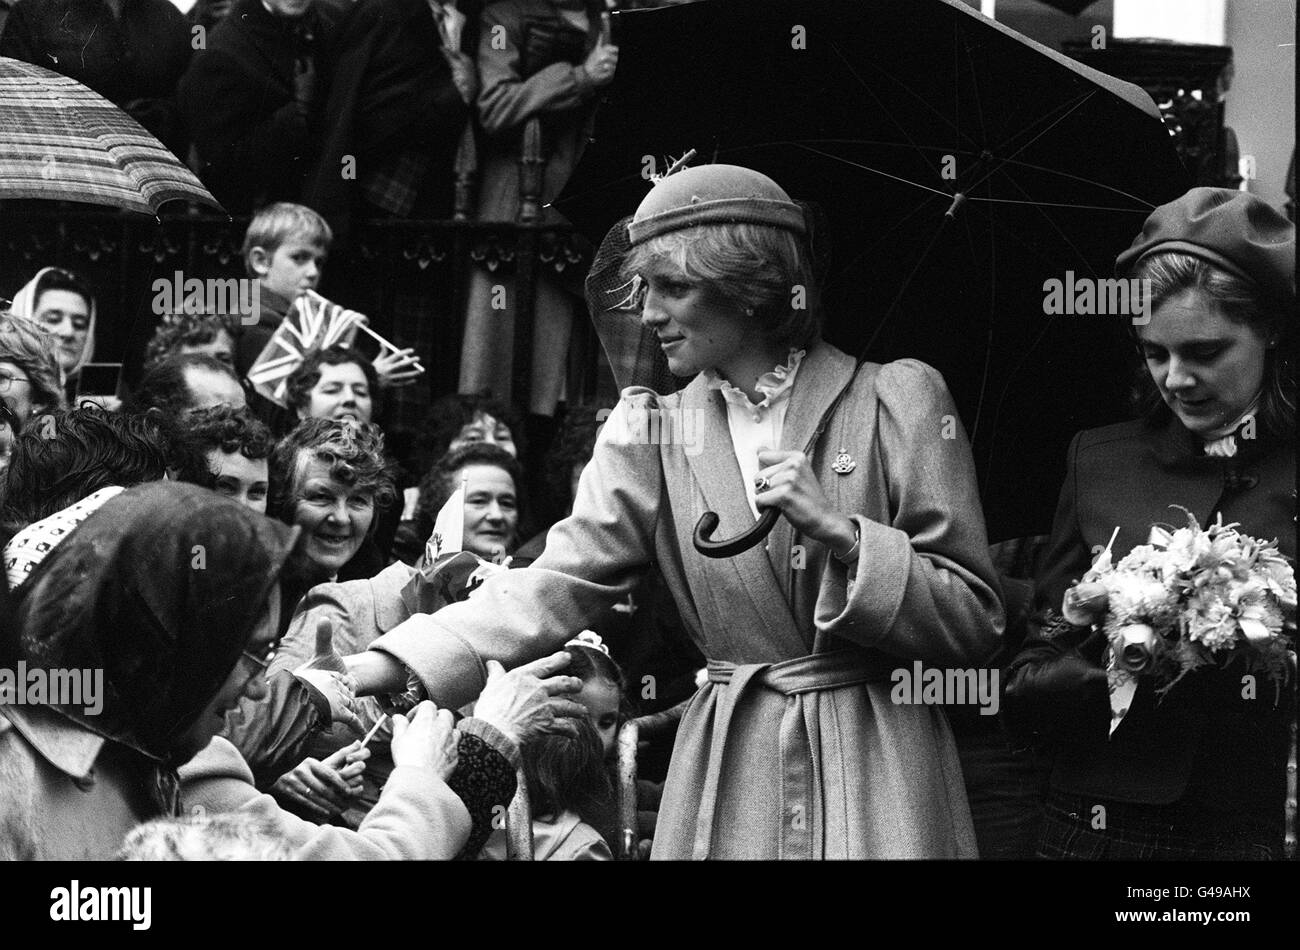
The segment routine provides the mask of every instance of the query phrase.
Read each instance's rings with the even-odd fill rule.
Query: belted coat
[[[941,707],[893,703],[890,674],[919,660],[933,668],[974,667],[994,653],[1003,628],[1002,598],[989,556],[970,450],[941,375],[920,362],[863,365],[810,461],[832,507],[855,520],[861,536],[857,566],[841,564],[820,542],[799,535],[783,517],[764,544],[733,558],[712,560],[696,553],[690,537],[705,510],[720,514],[719,537],[729,537],[754,524],[732,443],[722,396],[702,376],[671,397],[636,388],[627,390],[599,437],[594,457],[581,478],[572,516],[551,529],[544,553],[532,566],[494,576],[466,602],[412,618],[374,643],[416,671],[438,704],[456,707],[473,698],[484,682],[487,658],[513,666],[557,649],[601,609],[626,595],[648,563],[657,562],[692,637],[710,661],[710,680],[695,694],[681,722],[665,787],[652,854],[653,858],[974,858],[974,835],[955,747]],[[855,360],[823,342],[809,350],[792,388],[781,448],[802,449],[821,416],[855,372]],[[832,467],[842,449],[855,463],[846,475]]]

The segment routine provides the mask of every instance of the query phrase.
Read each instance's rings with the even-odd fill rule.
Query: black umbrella
[[[1145,92],[1067,59],[950,0],[708,0],[683,6],[615,14],[613,35],[620,48],[618,73],[597,113],[591,141],[555,207],[595,241],[638,205],[649,189],[645,171],[665,172],[669,158],[697,149],[695,163],[717,161],[749,166],[770,175],[796,199],[816,203],[829,221],[830,264],[825,284],[826,338],[842,348],[878,362],[907,356],[925,360],[944,373],[972,440],[991,539],[1039,534],[1049,529],[1069,438],[1080,429],[1123,419],[1130,347],[1119,317],[1045,314],[1045,281],[1105,277],[1151,210],[1191,186],[1154,105]],[[641,354],[662,359],[652,344]]]

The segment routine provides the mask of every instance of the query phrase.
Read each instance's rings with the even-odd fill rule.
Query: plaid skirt
[[[1052,860],[1276,860],[1281,858],[1282,833],[1265,828],[1262,822],[1192,809],[1178,802],[1170,805],[1137,804],[1102,800],[1053,790],[1048,796],[1036,857]]]

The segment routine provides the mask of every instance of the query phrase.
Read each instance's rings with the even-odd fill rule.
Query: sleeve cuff
[[[474,700],[486,682],[486,667],[481,657],[463,638],[440,625],[428,615],[416,615],[375,640],[370,648],[387,652],[415,674],[432,700],[442,707],[457,709]]]
[[[306,693],[318,715],[319,723],[332,723],[332,713],[328,698],[309,680],[294,673],[294,680],[305,689]]]
[[[518,745],[493,725],[483,720],[472,717],[467,717],[460,722],[457,727],[462,733],[476,736],[504,757],[514,769],[518,769],[522,763]]]

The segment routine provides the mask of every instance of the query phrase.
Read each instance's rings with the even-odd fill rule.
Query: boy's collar
[[[293,299],[282,295],[269,288],[264,282],[260,282],[258,290],[260,307],[282,315],[287,314],[293,303]]]

